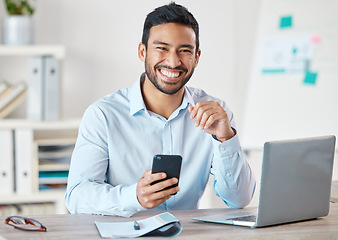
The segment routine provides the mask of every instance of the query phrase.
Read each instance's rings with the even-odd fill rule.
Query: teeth
[[[166,76],[170,78],[178,77],[179,76],[179,72],[170,72],[165,70],[161,70],[161,73]]]

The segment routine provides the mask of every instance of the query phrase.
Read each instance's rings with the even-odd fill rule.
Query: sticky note
[[[294,56],[295,55],[296,55],[298,51],[298,49],[297,48],[293,48],[292,52]]]
[[[316,83],[317,78],[318,74],[315,72],[311,72],[307,71],[305,75],[304,82],[304,84],[313,85],[317,84]]]
[[[320,43],[321,39],[321,37],[317,35],[315,35],[311,37],[311,42],[315,44],[316,44]]]
[[[292,16],[284,16],[280,18],[280,27],[281,29],[288,28],[292,27]]]
[[[285,73],[286,71],[286,69],[284,69],[280,68],[282,69],[262,69],[262,73],[265,74],[276,74]]]

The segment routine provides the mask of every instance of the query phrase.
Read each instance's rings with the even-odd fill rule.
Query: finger
[[[166,188],[171,186],[177,183],[178,181],[178,179],[176,178],[172,178],[170,179],[166,179],[168,180],[161,181],[153,185],[149,189],[150,192],[157,192],[162,191]]]
[[[193,110],[195,108],[193,106],[189,106],[188,109],[189,113],[191,114]],[[192,115],[189,116],[191,117]]]
[[[152,201],[161,201],[161,200],[170,198],[171,196],[180,191],[180,189],[177,185],[177,187],[170,188],[165,190],[159,191],[153,194],[149,195],[149,200]]]
[[[208,109],[210,110],[206,110],[203,114],[199,124],[201,129],[203,129],[207,128],[206,125],[207,122],[210,121],[214,122],[215,114],[216,116],[217,112],[215,109]]]
[[[146,171],[145,171],[143,175],[139,181],[137,183],[137,188],[142,188],[150,183],[147,182],[150,180],[147,180],[149,175],[151,175],[151,169],[150,169]]]
[[[209,117],[205,124],[204,129],[207,129],[212,126],[214,122],[218,121],[220,119],[219,115],[215,114],[214,114],[210,116]]]
[[[151,184],[152,182],[164,179],[166,178],[166,174],[164,173],[159,173],[151,174],[151,170],[147,170],[144,174],[144,178],[143,176],[139,181],[138,184],[140,187],[144,187]]]
[[[162,182],[161,183],[162,187],[155,187],[156,184],[151,186],[147,186],[142,188],[137,191],[137,198],[141,205],[146,208],[149,209],[153,208],[161,204],[170,198],[173,194],[177,193],[180,189],[178,186],[164,190],[161,188],[165,188],[172,185],[176,183],[177,178],[171,178],[173,179],[166,180]],[[161,191],[157,191],[158,189],[162,189]]]
[[[158,173],[156,173],[149,175],[146,177],[148,181],[149,185],[150,184],[156,181],[162,180],[166,178],[166,173],[162,172]]]
[[[146,198],[144,199],[144,203],[143,207],[148,208],[146,209],[151,209],[156,207],[158,206],[172,197],[172,195],[168,195],[167,197],[161,198],[157,200],[154,200],[156,201],[149,199],[151,198]]]
[[[137,196],[139,201],[143,207],[148,208],[153,208],[157,206],[165,201],[170,198],[173,194],[177,193],[180,189],[179,186],[163,190],[165,189],[164,188],[171,186],[176,183],[177,183],[177,179],[175,178],[171,178],[173,179],[166,180],[151,186],[146,186],[148,187],[141,188]]]
[[[199,107],[196,115],[195,116],[195,125],[196,127],[200,126],[201,121],[203,116],[205,112],[212,109],[212,106],[210,105],[204,105]]]
[[[215,112],[209,116],[204,126],[204,129],[207,129],[213,125],[214,123],[226,118],[226,113],[224,114],[220,113],[216,111],[217,112]]]
[[[149,175],[150,175],[152,170],[150,169],[146,171],[145,171],[143,175],[143,177],[145,177]]]
[[[192,113],[191,114],[191,116],[190,116],[192,119],[196,117],[194,116],[196,116],[199,109],[199,108],[205,104],[205,102],[198,102],[195,106],[190,108],[192,110],[188,112]]]

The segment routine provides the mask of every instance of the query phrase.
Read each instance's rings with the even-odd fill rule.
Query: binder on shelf
[[[2,81],[0,84],[0,94],[2,94],[2,92],[3,92],[7,89],[8,85],[9,84],[5,81]]]
[[[29,61],[29,73],[28,77],[29,87],[28,91],[27,112],[27,118],[31,120],[59,120],[59,100],[60,86],[59,61],[55,57],[47,56],[43,56],[41,57],[31,57]]]
[[[9,90],[10,92],[11,87],[6,81],[2,81],[0,84],[0,99],[5,95],[6,95]]]
[[[20,83],[13,87],[8,86],[9,91],[5,90],[7,92],[0,99],[0,119],[5,117],[11,113],[25,101],[26,97],[26,92],[27,88],[25,83],[23,82]]]
[[[28,76],[28,88],[27,111],[27,118],[30,120],[43,120],[43,111],[42,113],[43,107],[43,75],[44,64],[43,57],[30,57],[28,63],[28,67],[29,71]]]
[[[15,185],[16,193],[21,194],[29,194],[35,191],[37,187],[33,186],[34,180],[36,169],[33,168],[34,164],[33,157],[33,131],[30,129],[16,129],[14,137],[15,147]]]
[[[14,193],[14,166],[13,145],[13,131],[10,129],[6,129],[4,130],[0,130],[0,195],[9,195]]]
[[[59,81],[59,64],[58,60],[54,57],[45,57],[44,59],[45,63],[44,82],[44,105],[43,103],[44,120],[55,120],[59,119],[59,95],[60,91],[59,90],[60,86]]]

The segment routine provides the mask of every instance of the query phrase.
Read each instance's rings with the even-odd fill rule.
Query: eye
[[[165,51],[168,50],[164,47],[159,46],[155,48],[159,50]]]
[[[181,49],[183,50],[179,50],[184,53],[188,53],[192,54],[192,50],[188,49]]]

